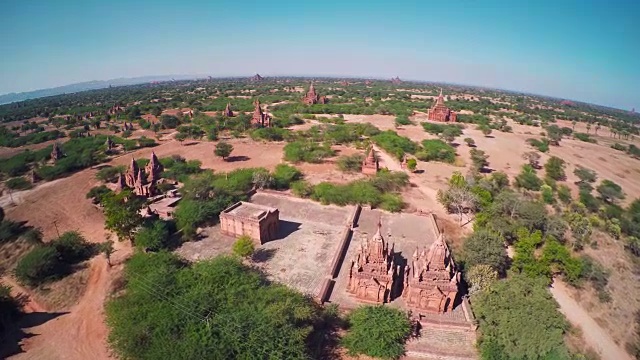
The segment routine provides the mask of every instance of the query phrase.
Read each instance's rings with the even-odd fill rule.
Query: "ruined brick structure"
[[[121,113],[125,110],[122,107],[116,104],[115,103],[112,107],[107,110],[107,115],[116,115]]]
[[[220,215],[220,229],[223,234],[236,237],[247,235],[259,245],[263,244],[269,241],[276,239],[279,226],[279,213],[278,209],[251,203],[241,201],[232,205],[223,211]]]
[[[313,84],[312,82],[307,93],[303,99],[303,103],[311,105],[312,104],[326,104],[327,100],[325,96],[319,96],[316,92]]]
[[[403,297],[408,307],[417,314],[432,313],[442,313],[452,310],[459,288],[460,276],[445,240],[442,233],[427,251],[426,247],[420,252],[417,248],[410,262],[405,268],[403,288]]]
[[[444,100],[442,90],[440,90],[440,93],[433,107],[428,110],[428,120],[443,122],[456,122],[457,118],[457,114],[453,111],[448,108],[444,104]]]
[[[53,147],[50,156],[52,160],[56,161],[64,157],[64,153],[62,152],[61,145],[57,142],[56,141],[53,145]]]
[[[115,146],[115,142],[109,137],[107,137],[107,139],[105,143],[106,149],[108,151],[112,150]]]
[[[231,109],[230,104],[231,103],[227,103],[226,107],[225,108],[222,113],[223,116],[229,117],[233,117],[234,115],[234,114]]]
[[[362,173],[366,175],[374,175],[378,172],[379,168],[379,163],[374,151],[373,147],[370,147],[366,154],[366,155],[362,163]]]
[[[395,260],[394,247],[387,244],[381,234],[381,222],[379,221],[377,230],[371,240],[366,240],[362,242],[355,257],[352,259],[348,275],[349,276],[346,291],[360,301],[376,303],[384,303],[392,300],[392,290],[399,271],[399,266],[395,266]]]
[[[251,76],[251,81],[257,82],[258,81],[262,81],[263,79],[263,77],[259,74],[255,74],[252,78]]]
[[[143,170],[139,168],[134,158],[133,157],[130,164],[125,174],[120,174],[120,175],[117,181],[117,191],[121,191],[126,188],[132,189],[135,194],[139,196],[149,197],[157,195],[156,185],[160,177],[163,167],[154,152],[152,152],[150,160]]]
[[[271,127],[271,117],[267,113],[262,110],[259,100],[255,100],[257,101],[253,104],[255,105],[255,109],[252,117],[251,124],[252,126],[261,127]]]
[[[397,75],[396,77],[391,79],[392,84],[396,84],[397,85],[402,83],[402,81]]]

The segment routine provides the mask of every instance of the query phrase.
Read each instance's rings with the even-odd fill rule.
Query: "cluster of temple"
[[[350,264],[346,291],[359,301],[373,303],[386,303],[399,297],[403,298],[407,308],[419,316],[429,313],[442,313],[453,310],[454,302],[459,291],[460,281],[460,276],[445,240],[443,234],[439,234],[436,240],[429,248],[417,249],[408,263],[402,270],[398,264],[400,255],[394,252],[394,246],[387,243],[381,233],[381,224],[379,221],[377,231],[371,239],[363,241]]]
[[[116,191],[121,191],[125,189],[131,189],[137,196],[150,197],[157,195],[158,192],[156,186],[161,174],[163,167],[156,155],[152,152],[150,160],[148,164],[144,168],[140,168],[133,157],[125,174],[120,174],[118,178]]]
[[[271,116],[267,113],[263,111],[259,100],[256,100],[255,104],[254,102],[255,108],[251,122],[252,126],[261,127],[271,127]]]
[[[371,146],[365,156],[363,160],[361,170],[363,174],[368,175],[374,175],[378,172],[379,168],[379,162],[375,154],[375,150]]]
[[[321,96],[317,94],[314,86],[312,82],[311,84],[308,91],[304,97],[303,99],[303,103],[311,105],[314,104],[325,104],[327,103],[327,99],[325,96]]]
[[[237,202],[220,213],[220,228],[222,233],[229,236],[237,237],[245,235],[250,237],[258,246],[272,240],[276,239],[279,227],[279,210],[275,208],[269,207],[247,202]]]
[[[428,111],[428,120],[442,122],[456,122],[457,118],[457,114],[453,111],[448,108],[444,103],[444,98],[441,90],[435,104]]]

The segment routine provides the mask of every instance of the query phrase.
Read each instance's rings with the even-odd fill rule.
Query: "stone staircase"
[[[420,338],[408,341],[406,347],[406,354],[405,359],[451,360],[469,360],[478,358],[475,347],[475,343],[476,339],[474,331],[470,330],[443,327],[427,324],[423,324]]]

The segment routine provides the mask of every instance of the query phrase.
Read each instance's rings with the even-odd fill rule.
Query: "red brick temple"
[[[254,102],[255,108],[251,122],[252,125],[258,127],[270,127],[271,125],[271,118],[267,113],[262,110],[259,100],[256,100],[255,104]]]
[[[316,92],[313,84],[312,82],[307,93],[303,99],[303,103],[311,105],[312,104],[326,104],[327,100],[325,96],[319,96]]]
[[[397,75],[396,77],[391,79],[392,84],[396,84],[397,85],[402,83],[402,81]]]
[[[441,89],[440,93],[433,107],[430,108],[428,112],[428,120],[442,122],[456,122],[457,118],[457,114],[453,111],[448,108],[444,103],[444,98]]]
[[[460,276],[444,238],[441,233],[427,251],[426,247],[420,252],[417,248],[409,265],[405,266],[403,297],[408,307],[417,314],[432,313],[443,313],[452,310],[459,288]]]
[[[223,116],[229,117],[233,117],[234,115],[234,114],[231,109],[230,104],[231,103],[227,103],[226,107],[225,108],[222,113]]]
[[[374,175],[378,172],[379,168],[379,163],[374,151],[373,147],[370,147],[362,163],[362,173],[366,175]]]
[[[357,299],[365,302],[380,303],[390,302],[391,298],[391,293],[396,279],[399,272],[399,266],[395,266],[394,253],[394,247],[387,244],[381,234],[381,222],[379,221],[377,231],[372,238],[361,243],[360,248],[351,263],[348,282],[346,291]]]
[[[156,185],[162,171],[163,171],[163,167],[156,155],[152,152],[150,160],[143,170],[139,168],[134,158],[133,157],[130,164],[125,174],[120,174],[117,183],[117,191],[121,191],[126,188],[131,188],[136,195],[146,197],[157,195]]]
[[[245,235],[249,236],[257,245],[276,239],[279,227],[279,209],[242,201],[232,205],[223,211],[220,215],[220,229],[223,234],[235,237],[239,237]]]
[[[259,74],[256,73],[252,78],[251,76],[251,81],[257,82],[258,81],[262,81],[263,79],[263,77]]]

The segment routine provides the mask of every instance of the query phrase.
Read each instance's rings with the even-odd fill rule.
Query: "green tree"
[[[417,162],[415,158],[411,158],[407,160],[407,167],[410,171],[414,172],[415,171],[417,166]]]
[[[475,147],[476,146],[475,142],[473,138],[468,137],[464,139],[464,140],[467,145],[467,146],[471,147]]]
[[[489,265],[484,264],[480,264],[471,267],[465,274],[465,277],[470,286],[469,293],[472,294],[489,289],[498,279],[498,274],[496,270]]]
[[[568,204],[572,201],[572,197],[570,189],[566,186],[566,185],[563,184],[559,185],[557,189],[557,193],[559,200],[563,202],[564,204]]]
[[[255,247],[253,240],[247,235],[243,235],[238,238],[233,245],[232,249],[234,254],[241,257],[245,258],[250,256],[254,253]]]
[[[553,190],[550,186],[545,184],[541,186],[541,193],[543,201],[548,204],[553,204],[555,201],[554,197]]]
[[[112,240],[108,239],[108,240],[102,243],[101,242],[99,247],[101,252],[104,253],[108,266],[111,266],[111,255],[113,254],[114,250],[114,243]]]
[[[348,318],[349,330],[342,340],[342,344],[349,352],[352,355],[364,354],[370,356],[383,359],[396,359],[404,354],[404,344],[409,335],[411,325],[407,316],[401,311],[397,309],[381,305],[379,306],[362,306],[353,311]]]
[[[604,179],[601,183],[596,189],[600,196],[603,200],[609,203],[613,203],[618,200],[621,200],[625,198],[625,194],[622,190],[621,186],[612,181]]]
[[[514,275],[505,280],[495,283],[489,291],[479,293],[474,300],[474,311],[478,320],[481,334],[480,345],[481,357],[489,359],[570,359],[569,355],[563,341],[563,335],[569,327],[563,316],[558,312],[556,303],[547,289],[547,280],[543,278],[532,278],[522,275]]]
[[[143,218],[140,212],[144,204],[144,199],[136,196],[129,190],[125,190],[117,194],[111,192],[102,198],[102,203],[104,207],[105,221],[105,228],[114,232],[120,240],[128,239],[132,240],[135,230],[143,223]]]
[[[496,233],[482,229],[476,231],[466,239],[463,244],[463,258],[466,266],[472,267],[478,265],[488,265],[502,276],[506,273],[507,265],[507,256],[504,238]]]
[[[225,159],[232,153],[233,149],[234,149],[232,145],[223,141],[221,141],[216,144],[214,154],[215,152],[215,155],[223,158],[223,160],[227,160]]]
[[[59,259],[59,255],[55,248],[50,246],[43,246],[39,247],[36,247],[21,258],[18,263],[15,270],[16,277],[22,282],[28,285],[37,285],[56,278],[60,276],[59,274],[62,267],[63,267]]]
[[[472,163],[472,168],[474,172],[480,172],[489,164],[487,160],[489,156],[483,151],[475,148],[470,149],[470,155]]]
[[[351,155],[342,156],[337,159],[337,164],[339,169],[344,172],[348,172],[353,173],[360,172],[362,167],[363,157],[360,153]]]
[[[169,241],[170,235],[169,229],[165,221],[161,220],[155,220],[149,224],[145,224],[135,235],[134,244],[140,248],[151,251],[158,251],[166,247]]]
[[[440,161],[448,163],[452,163],[455,161],[456,153],[454,148],[441,140],[432,139],[422,141],[423,149],[417,152],[416,155],[417,159],[423,161]]]
[[[554,180],[558,181],[565,180],[566,176],[564,169],[566,164],[564,160],[555,156],[551,156],[545,164],[545,168],[546,176]]]
[[[560,142],[562,139],[563,133],[561,129],[556,125],[551,125],[546,127],[547,135],[550,144],[557,146],[558,146]]]
[[[543,183],[541,179],[538,178],[536,174],[534,169],[528,163],[522,166],[522,170],[520,174],[516,176],[515,183],[516,187],[527,189],[527,190],[538,191]]]

